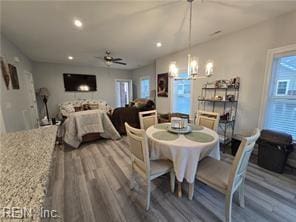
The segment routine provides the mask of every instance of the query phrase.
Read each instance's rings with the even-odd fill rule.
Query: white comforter
[[[87,134],[92,133],[100,133],[100,136],[104,138],[119,139],[120,135],[115,128],[112,123],[105,111],[97,110],[90,110],[86,111],[77,112],[73,113],[66,119],[61,128],[61,133],[63,137],[64,142],[76,148],[78,148],[82,141],[82,137]]]

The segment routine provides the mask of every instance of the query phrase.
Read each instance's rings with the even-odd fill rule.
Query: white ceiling
[[[133,69],[151,63],[154,59],[185,48],[187,44],[188,28],[188,3],[184,0],[180,1],[144,1],[138,0],[130,1],[119,0],[113,1],[21,1],[1,2],[1,31],[30,58],[35,61],[41,61],[99,66],[105,65],[93,56],[103,56],[106,48],[110,49],[115,57],[121,57],[129,64],[125,67],[117,65],[113,68],[122,68]],[[245,28],[260,22],[296,9],[296,1],[285,1],[281,0],[275,1],[254,1],[238,0],[234,1],[224,0],[214,1],[204,0],[202,4],[200,0],[195,0],[193,4],[193,23],[192,40],[194,44],[198,43]],[[80,30],[73,26],[73,18],[79,18],[83,23],[83,29]],[[214,37],[209,34],[221,29],[223,32]],[[156,48],[155,43],[160,40],[164,45],[160,48]],[[66,58],[70,54],[75,58],[72,62]]]

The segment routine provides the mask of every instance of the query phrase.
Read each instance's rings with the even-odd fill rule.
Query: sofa
[[[87,110],[92,110],[97,109],[105,111],[109,114],[113,113],[112,112],[112,109],[110,105],[108,105],[105,101],[99,100],[88,100],[84,99],[86,100],[80,100],[68,101],[63,103],[59,105],[60,114],[63,118],[67,118],[70,114],[75,112]]]
[[[139,112],[153,110],[155,109],[155,104],[152,100],[144,99],[136,99],[127,106],[125,107],[121,107],[114,109],[112,114],[111,116],[111,120],[113,124],[117,130],[120,134],[126,134],[125,126],[124,123],[126,122],[131,126],[135,128],[140,128],[139,117]]]

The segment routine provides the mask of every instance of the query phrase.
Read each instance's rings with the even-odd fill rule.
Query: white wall
[[[0,133],[5,133],[6,132],[6,128],[3,116],[2,111],[2,107],[0,107]]]
[[[29,104],[28,93],[25,87],[24,71],[31,72],[32,68],[31,61],[14,45],[7,39],[1,33],[1,56],[5,57],[7,63],[13,64],[17,69],[18,77],[19,81],[20,89],[12,89],[10,80],[10,88],[8,91],[5,85],[2,75],[2,69],[1,72],[0,82],[1,94],[1,98],[0,102],[1,104],[2,118],[5,124],[5,128],[7,132],[12,132],[26,129],[25,123],[23,117],[23,111],[29,109]],[[15,62],[14,57],[19,57],[20,62]]]
[[[48,102],[48,107],[50,116],[52,117],[58,113],[58,104],[67,101],[78,99],[99,99],[104,100],[113,107],[115,107],[115,79],[131,79],[132,77],[130,71],[127,70],[111,69],[96,67],[83,66],[60,64],[37,62],[33,62],[33,75],[35,87],[36,90],[42,87],[47,87],[51,95],[50,96]],[[97,81],[97,92],[86,92],[82,93],[72,92],[65,92],[64,88],[63,73],[84,74],[92,74],[96,75]],[[40,117],[43,117],[45,113],[41,102],[37,103],[41,109],[41,113]]]
[[[132,73],[133,86],[134,94],[134,98],[140,98],[140,91],[141,93],[140,85],[140,81],[142,77],[147,77],[147,75],[150,79],[150,90],[154,90],[156,87],[156,76],[155,63],[149,65],[133,70]]]
[[[236,130],[246,130],[254,128],[258,125],[258,120],[260,107],[260,103],[265,70],[267,50],[270,49],[296,43],[296,11],[276,18],[241,31],[227,35],[221,37],[198,45],[192,48],[192,55],[199,57],[200,65],[204,66],[208,59],[213,59],[215,63],[215,72],[214,76],[208,79],[200,79],[193,82],[193,107],[192,112],[196,112],[197,108],[197,101],[198,97],[201,93],[201,88],[204,83],[213,81],[219,79],[228,79],[238,75],[241,79],[241,83],[239,103],[238,116],[236,126]],[[186,68],[186,50],[163,57],[156,60],[156,73],[163,73],[168,71],[168,66],[171,61],[176,61],[179,68]],[[171,107],[171,98],[156,98],[157,109],[160,113],[169,111],[167,107]],[[173,91],[169,88],[169,93]]]

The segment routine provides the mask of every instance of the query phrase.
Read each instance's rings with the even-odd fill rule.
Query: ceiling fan
[[[112,63],[113,64],[128,65],[127,64],[123,62],[119,62],[123,59],[121,58],[113,58],[111,55],[111,54],[110,50],[106,50],[106,55],[103,57],[96,57],[98,56],[94,57],[105,61],[105,62],[109,67]]]

